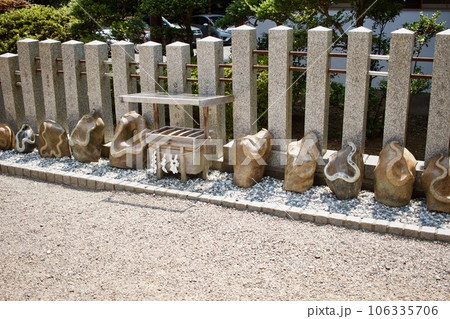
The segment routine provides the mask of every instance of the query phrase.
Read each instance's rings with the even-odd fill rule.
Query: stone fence
[[[349,31],[346,70],[330,70],[330,58],[338,55],[332,52],[332,30],[320,26],[308,31],[308,52],[293,52],[293,30],[285,25],[269,29],[269,52],[256,50],[256,28],[242,25],[232,31],[232,80],[224,77],[224,68],[231,66],[223,63],[223,42],[210,36],[197,42],[197,65],[190,64],[190,48],[188,44],[177,42],[167,46],[165,63],[161,44],[148,42],[139,46],[139,55],[135,54],[134,43],[120,42],[111,45],[110,53],[107,43],[95,41],[86,44],[76,41],[61,42],[53,40],[40,41],[29,39],[17,41],[18,54],[7,53],[0,56],[0,121],[9,124],[15,131],[25,122],[36,131],[39,123],[46,119],[54,119],[70,132],[82,116],[93,109],[101,110],[105,126],[105,141],[110,141],[114,133],[114,122],[130,110],[138,110],[138,105],[123,103],[118,96],[129,93],[162,91],[163,81],[167,81],[169,94],[191,92],[190,70],[197,67],[199,94],[205,95],[224,94],[224,82],[231,81],[234,95],[233,116],[234,137],[257,132],[257,54],[268,54],[269,85],[268,92],[268,128],[276,140],[290,140],[292,127],[292,72],[303,68],[292,66],[293,56],[303,55],[307,57],[306,77],[305,134],[312,132],[317,134],[326,161],[332,151],[327,151],[328,114],[330,87],[330,73],[346,73],[344,118],[342,143],[352,142],[364,151],[369,84],[369,76],[388,77],[383,146],[395,139],[404,146],[410,95],[411,63],[413,59],[414,33],[404,28],[391,33],[390,56],[371,55],[372,31],[363,27]],[[448,154],[450,131],[450,29],[439,33],[436,37],[433,64],[432,82],[426,143],[425,162],[440,152]],[[221,104],[210,111],[210,126],[217,138],[225,140],[225,107]],[[192,107],[185,110],[170,108],[170,126],[193,127]],[[287,143],[281,143],[274,150],[269,165],[269,173],[282,172]],[[388,60],[388,72],[370,71],[370,63],[373,59]],[[365,155],[366,179],[371,181],[377,157]],[[142,104],[142,113],[153,123],[153,105]],[[224,146],[223,155],[225,165],[229,160],[230,142]],[[160,105],[160,126],[165,125],[165,109]],[[419,162],[418,172],[422,171],[424,162]]]

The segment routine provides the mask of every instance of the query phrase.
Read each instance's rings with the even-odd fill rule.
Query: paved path
[[[244,212],[191,201],[122,192],[93,192],[76,190],[56,185],[0,175],[0,300],[194,300],[254,300],[259,299],[296,300],[415,299],[444,300],[449,298],[450,286],[450,245],[339,228],[330,225],[322,226],[255,213]]]

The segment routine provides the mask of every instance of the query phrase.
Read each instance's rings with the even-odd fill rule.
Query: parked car
[[[232,27],[230,27],[224,30],[224,29],[215,26],[216,22],[224,15],[214,14],[199,14],[201,15],[196,15],[192,17],[192,25],[199,28],[202,31],[203,37],[209,36],[213,36],[222,39],[225,45],[231,45],[231,31]]]
[[[200,28],[193,26],[191,26],[191,28],[193,35],[193,44],[196,45],[196,43],[197,39],[201,39],[203,36],[203,34]]]
[[[204,37],[203,36],[201,29],[195,26],[191,26],[191,30],[193,35],[193,45],[197,45],[196,44],[197,39]],[[175,23],[172,23],[163,17],[162,18],[162,22],[163,26],[168,27],[176,28],[177,29],[181,29],[181,26]]]
[[[107,43],[112,44],[118,42],[115,37],[113,37],[111,28],[103,28],[99,33],[102,37],[106,39]],[[191,30],[193,34],[193,44],[195,45],[197,39],[202,38],[203,34],[200,28],[193,26],[191,26]],[[144,22],[143,26],[144,28],[143,32],[142,37],[143,42],[146,42],[150,40],[150,27],[148,23]],[[163,27],[173,28],[177,29],[181,29],[180,25],[169,22],[166,18],[162,17],[162,23]],[[125,40],[129,41],[128,39]]]
[[[108,44],[112,44],[118,42],[112,35],[112,29],[110,28],[105,28],[101,30],[96,33],[98,34],[105,39]]]

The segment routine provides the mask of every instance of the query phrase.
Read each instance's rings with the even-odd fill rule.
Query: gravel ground
[[[316,186],[301,194],[282,190],[283,182],[270,177],[264,177],[260,183],[249,189],[244,189],[233,185],[232,174],[211,170],[208,182],[197,178],[189,178],[187,183],[181,183],[178,176],[166,174],[166,178],[159,180],[153,175],[149,175],[145,170],[126,170],[109,167],[109,160],[102,159],[97,163],[80,163],[73,159],[65,158],[60,159],[52,158],[41,158],[37,152],[30,154],[21,154],[11,151],[0,151],[0,160],[23,165],[27,167],[44,167],[52,171],[70,171],[82,175],[89,175],[102,176],[114,179],[138,182],[144,184],[156,185],[171,189],[195,191],[206,194],[225,196],[231,198],[262,202],[271,202],[315,210],[361,217],[366,217],[391,221],[397,221],[422,226],[429,226],[450,229],[450,214],[427,211],[425,198],[414,198],[409,205],[402,207],[390,207],[376,201],[372,192],[368,191],[361,191],[358,198],[342,201],[337,199],[327,186]]]
[[[352,230],[327,225],[323,226],[256,213],[244,212],[203,203],[143,194],[84,191],[27,179],[0,175],[1,206],[0,211],[0,300],[269,300],[447,300],[450,294],[450,244],[426,241]]]

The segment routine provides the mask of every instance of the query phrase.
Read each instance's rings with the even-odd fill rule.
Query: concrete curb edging
[[[141,184],[136,182],[119,181],[112,179],[96,176],[83,176],[70,172],[57,172],[42,168],[26,168],[21,165],[0,161],[0,170],[1,174],[20,176],[58,184],[90,190],[112,190],[151,194],[199,201],[242,210],[261,212],[279,217],[312,222],[323,225],[327,224],[359,230],[390,234],[427,240],[436,240],[450,243],[450,229],[442,229],[434,227],[413,225],[394,221],[379,220],[370,218],[364,218],[335,213],[330,213],[323,211],[314,211],[310,209],[304,209],[280,204],[253,202],[245,200],[236,200],[220,196],[216,196],[186,191],[179,191],[172,189],[168,189],[157,186]]]

